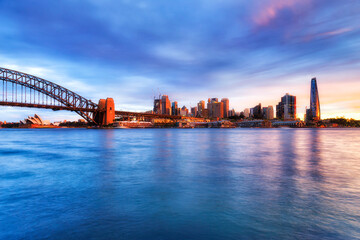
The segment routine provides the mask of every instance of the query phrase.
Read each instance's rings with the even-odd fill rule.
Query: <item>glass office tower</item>
[[[317,82],[316,78],[312,78],[311,83],[310,103],[310,109],[309,114],[310,112],[311,116],[310,118],[313,120],[320,120],[320,106],[318,90],[317,86]]]

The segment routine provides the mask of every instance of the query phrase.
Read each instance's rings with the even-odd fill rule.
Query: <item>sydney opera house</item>
[[[46,125],[50,125],[50,121],[46,120],[42,120],[42,118],[36,114],[35,113],[34,117],[29,116],[29,117],[19,122],[24,125],[30,125],[28,124],[33,125],[31,124],[38,125],[42,125],[40,126]]]

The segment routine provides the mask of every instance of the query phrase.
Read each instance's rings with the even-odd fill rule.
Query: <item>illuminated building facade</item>
[[[187,108],[185,107],[187,106],[183,106],[180,110],[180,115],[183,116],[188,116],[189,112]]]
[[[263,117],[261,105],[261,103],[258,104],[258,105],[253,108],[251,109],[253,109],[252,114],[253,118],[258,119],[262,119]]]
[[[161,99],[162,107],[162,114],[169,115],[171,115],[171,104],[169,99],[167,95],[163,95]]]
[[[273,119],[274,117],[274,111],[273,106],[267,106],[269,107],[264,107],[262,111],[263,111],[263,118],[269,120]]]
[[[310,102],[310,109],[309,113],[308,111],[306,112],[310,114],[309,119],[314,120],[319,120],[321,119],[320,112],[320,104],[316,78],[312,78],[311,83]]]
[[[162,114],[162,101],[160,97],[158,98],[160,99],[154,99],[154,105],[153,112],[156,114]]]
[[[191,110],[191,114],[193,117],[197,117],[198,113],[198,111],[197,107],[192,107]]]
[[[178,101],[177,103],[177,101],[173,101],[175,102],[172,102],[172,109],[171,114],[177,116],[175,115],[179,115]]]
[[[214,102],[212,103],[213,113],[213,118],[217,118],[221,119],[224,118],[224,111],[223,102]]]
[[[224,118],[230,117],[228,116],[229,112],[229,99],[227,98],[222,98],[221,101],[223,104],[223,112]]]
[[[286,95],[281,98],[281,100],[276,107],[276,115],[277,119],[281,119],[288,120],[296,119],[296,96],[289,95],[288,92]]]
[[[203,101],[199,101],[198,105],[197,103],[198,113],[200,117],[204,117],[205,103],[205,101],[201,100]]]

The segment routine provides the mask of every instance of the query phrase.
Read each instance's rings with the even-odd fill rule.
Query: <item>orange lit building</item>
[[[206,101],[201,100],[197,105],[198,111],[198,113],[200,117],[204,117],[205,102]]]
[[[167,95],[163,95],[161,99],[162,109],[162,114],[171,115],[171,104],[169,99]]]
[[[221,101],[223,104],[223,117],[228,118],[226,117],[230,117],[228,116],[229,110],[229,99],[227,98],[222,98]]]
[[[224,106],[223,102],[214,102],[212,103],[213,107],[212,106],[213,110],[213,116],[211,117],[216,118],[222,119],[223,117],[224,119]]]

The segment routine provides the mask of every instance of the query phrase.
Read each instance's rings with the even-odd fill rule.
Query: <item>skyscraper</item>
[[[210,118],[212,117],[212,104],[210,98],[208,98],[207,108],[208,112],[207,116],[208,115],[207,117]]]
[[[316,78],[312,78],[311,82],[310,101],[310,110],[309,112],[311,115],[309,119],[314,120],[319,120],[321,119],[320,112],[320,106],[318,90],[317,86],[317,82]]]
[[[246,118],[250,117],[250,109],[249,108],[245,108],[244,111],[244,115]]]
[[[197,117],[198,113],[198,108],[196,107],[192,107],[191,109],[191,113],[193,117]]]
[[[208,113],[208,117],[210,118],[215,117],[219,117],[214,115],[216,115],[215,112],[215,104],[218,103],[218,98],[212,98],[210,99],[209,97],[207,105]],[[223,110],[222,111],[223,113]]]
[[[276,107],[276,117],[279,119],[289,120],[296,119],[296,96],[289,95],[288,92],[286,95],[281,98],[281,100]]]
[[[222,119],[224,116],[224,111],[223,102],[213,102],[212,105],[213,110],[213,114],[212,116],[213,118],[217,118]]]
[[[171,106],[170,101],[167,95],[163,95],[161,99],[162,107],[162,114],[170,115],[171,113]]]
[[[227,118],[228,117],[229,109],[229,99],[227,98],[223,98],[222,97],[221,102],[223,102],[223,110],[224,118]]]
[[[178,106],[178,105],[177,101],[173,101],[175,102],[172,102],[172,112],[171,110],[172,114],[173,115],[179,115]]]
[[[201,117],[204,117],[205,101],[201,100],[202,101],[199,101],[198,105],[197,103],[198,108],[198,112]]]
[[[274,118],[274,111],[273,106],[268,106],[267,108],[266,119],[271,120]]]
[[[262,111],[263,115],[263,118],[268,120],[272,120],[274,117],[274,113],[273,106],[269,106],[267,107],[263,107]]]
[[[258,104],[258,105],[253,108],[253,112],[252,115],[253,113],[253,118],[258,119],[262,119],[263,117],[261,105],[261,103]]]
[[[188,108],[187,110],[186,106],[183,106],[180,110],[180,115],[183,116],[188,116]]]
[[[158,99],[154,99],[154,107],[153,109],[154,113],[158,114],[162,114],[162,101],[160,97],[160,95]]]

